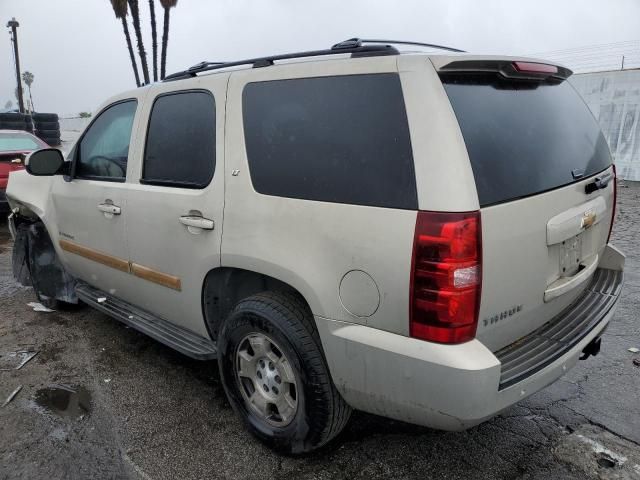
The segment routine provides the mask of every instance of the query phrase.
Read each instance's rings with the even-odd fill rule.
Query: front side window
[[[144,159],[143,176],[140,183],[146,184],[170,186],[185,188],[204,188],[211,182],[215,168],[215,148],[216,144],[215,129],[215,99],[209,92],[199,91],[186,91],[162,95],[155,100],[150,117]]]
[[[256,191],[263,194],[300,199],[404,209],[417,209],[417,196],[411,144],[404,100],[400,80],[397,74],[386,73],[280,80],[250,83],[243,91],[243,113],[246,148],[252,182]]]
[[[79,144],[75,170],[76,177],[91,179],[115,181],[124,181],[126,174],[126,169],[133,122],[137,105],[136,100],[130,100],[113,105],[102,112],[90,126],[84,135]]]

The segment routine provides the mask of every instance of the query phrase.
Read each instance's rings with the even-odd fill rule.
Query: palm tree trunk
[[[152,37],[153,64],[153,76],[154,82],[158,80],[157,53],[158,48],[157,39],[157,33],[156,24],[155,9],[154,0],[149,0],[150,14],[151,19]]]
[[[145,84],[149,84],[150,80],[146,54],[142,37],[138,4],[138,0],[128,0],[129,5],[133,21],[134,28],[136,35],[139,54],[141,62],[142,73],[143,73]]]
[[[166,69],[166,61],[168,38],[169,33],[170,17],[170,8],[164,8],[164,21],[162,42],[161,61],[161,79],[165,79]]]
[[[141,87],[140,81],[137,64],[135,56],[132,45],[128,27],[126,17],[122,17],[121,19],[128,49],[129,51],[131,61],[137,87]]]
[[[28,85],[29,92],[29,96],[31,105],[31,112],[33,113],[34,109],[35,110],[33,102],[31,89],[31,85]]]

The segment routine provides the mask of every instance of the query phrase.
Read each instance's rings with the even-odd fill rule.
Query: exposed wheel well
[[[212,339],[216,340],[223,322],[236,304],[242,299],[261,292],[270,291],[290,292],[300,297],[306,307],[311,312],[308,302],[298,290],[288,284],[267,275],[243,269],[222,267],[210,271],[205,278],[202,295],[202,307],[206,324]]]
[[[78,304],[78,298],[75,291],[76,279],[65,269],[57,255],[53,242],[43,221],[37,216],[17,216],[15,220],[15,237],[12,256],[12,268],[14,276],[19,283],[26,286],[33,286],[37,296],[42,303],[50,307],[54,305],[59,306],[56,302],[63,302],[67,304]]]

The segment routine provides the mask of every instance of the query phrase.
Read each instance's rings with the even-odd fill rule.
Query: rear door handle
[[[179,219],[180,223],[188,227],[192,227],[201,229],[206,230],[214,230],[214,221],[203,217],[197,216],[180,216]]]
[[[106,203],[102,203],[98,205],[98,209],[102,212],[107,214],[116,215],[120,215],[121,213],[121,208],[118,206],[112,204]]]

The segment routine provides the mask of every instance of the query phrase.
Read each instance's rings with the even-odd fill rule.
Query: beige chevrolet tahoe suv
[[[446,54],[402,53],[389,44],[353,39],[324,50],[227,63],[203,63],[154,84],[111,98],[97,113],[66,159],[53,148],[31,154],[27,172],[11,173],[7,195],[13,211],[9,223],[15,237],[14,274],[48,304],[85,302],[191,357],[218,360],[221,381],[233,407],[256,436],[283,452],[303,452],[319,447],[341,432],[353,408],[437,429],[460,430],[474,426],[555,381],[579,360],[599,351],[601,334],[613,316],[623,280],[624,257],[609,241],[615,206],[615,173],[608,147],[593,116],[568,81],[570,70],[533,59]]]

